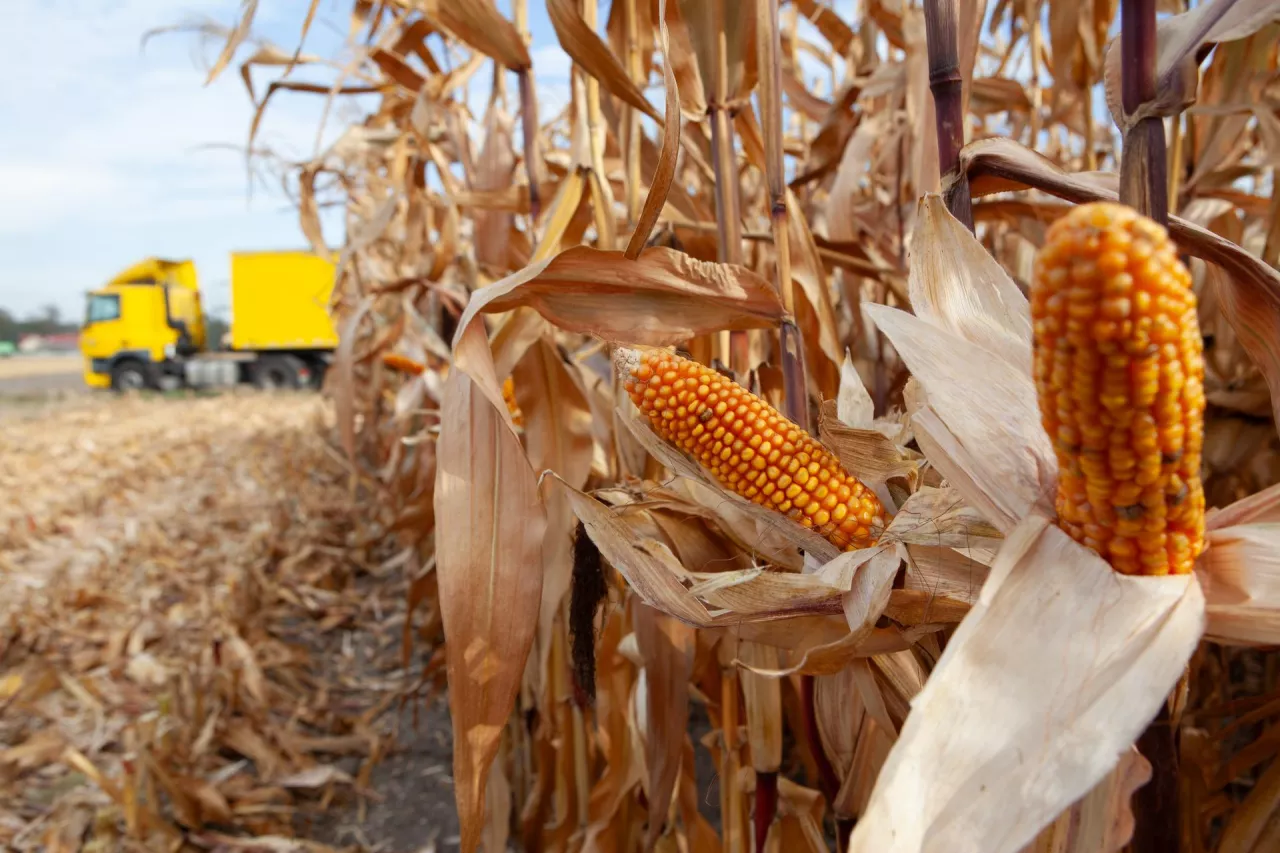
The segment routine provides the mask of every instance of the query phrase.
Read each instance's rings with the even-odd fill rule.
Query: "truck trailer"
[[[80,337],[85,382],[91,387],[121,390],[222,386],[249,383],[265,388],[319,387],[338,338],[327,307],[335,282],[334,262],[305,251],[232,252],[231,257],[231,330],[224,341],[208,341],[195,265],[192,261],[149,258],[134,264],[88,295],[86,316]]]

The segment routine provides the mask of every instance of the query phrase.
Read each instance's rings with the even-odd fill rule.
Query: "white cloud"
[[[557,42],[539,47],[530,52],[536,74],[539,79],[556,80],[565,80],[569,78],[572,65],[572,60]]]

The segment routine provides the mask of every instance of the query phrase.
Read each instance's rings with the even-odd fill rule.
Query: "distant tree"
[[[50,304],[20,320],[9,310],[0,307],[0,340],[15,342],[27,334],[48,335],[74,332],[77,328],[76,324],[63,321],[60,309],[56,305]]]
[[[206,313],[205,316],[206,336],[207,346],[211,349],[218,349],[221,347],[223,336],[229,332],[229,323],[221,317]]]

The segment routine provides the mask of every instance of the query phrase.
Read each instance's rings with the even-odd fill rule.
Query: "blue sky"
[[[0,99],[0,306],[21,315],[55,303],[67,317],[80,317],[84,293],[137,259],[151,255],[195,258],[210,308],[225,307],[230,250],[304,247],[294,210],[278,187],[254,184],[251,196],[242,152],[253,108],[234,64],[208,88],[202,83],[222,44],[185,33],[157,36],[141,49],[140,38],[149,29],[205,18],[230,26],[237,19],[239,0],[14,0],[0,37]],[[280,92],[269,106],[257,141],[298,160],[311,156],[319,129],[323,97]],[[569,61],[559,47],[540,2],[531,2],[531,19],[541,112],[546,117],[567,102]],[[254,33],[290,50],[295,46],[306,4],[303,0],[261,0]],[[344,55],[351,0],[322,0],[305,49],[328,56]],[[358,112],[337,110],[328,123],[324,139],[331,140]],[[478,74],[468,101],[478,109],[485,103],[488,74]],[[339,219],[329,217],[330,241],[341,242]],[[294,80],[315,79],[306,68],[294,71]],[[264,74],[257,81],[259,94],[271,78]]]

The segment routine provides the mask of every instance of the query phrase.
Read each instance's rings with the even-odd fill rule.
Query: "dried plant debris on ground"
[[[321,818],[346,845],[359,840],[337,830],[361,818],[374,797],[375,764],[388,752],[406,677],[399,668],[405,567],[381,550],[382,532],[372,517],[354,511],[347,470],[330,444],[327,409],[317,396],[239,394],[185,400],[92,398],[5,423],[0,441],[0,849],[57,851],[136,849],[282,849],[271,840],[322,831]],[[451,811],[452,792],[443,784],[435,798]],[[439,709],[426,716],[437,728],[448,723]]]

